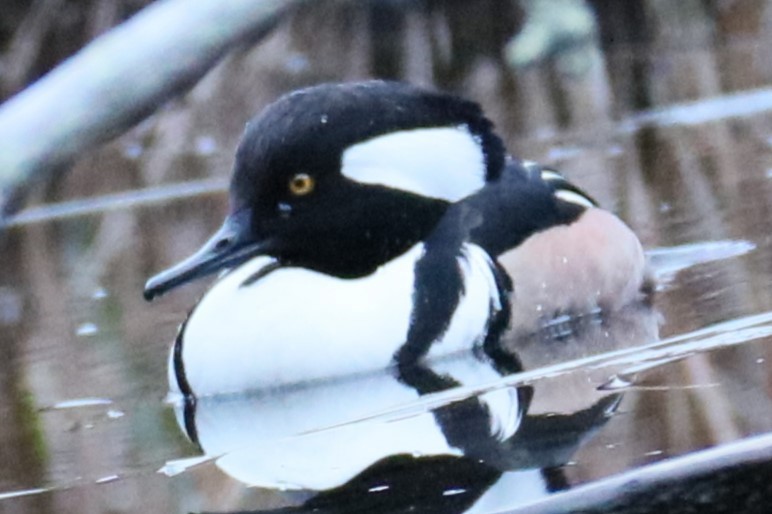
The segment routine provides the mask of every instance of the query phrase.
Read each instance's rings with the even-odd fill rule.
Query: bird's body
[[[418,244],[403,254],[362,278],[343,279],[305,268],[281,267],[262,277],[258,283],[242,286],[250,277],[272,262],[267,258],[250,259],[217,282],[195,308],[178,339],[180,361],[174,369],[183,369],[188,386],[182,385],[182,392],[206,390],[229,392],[325,378],[384,368],[407,340],[411,319],[415,264],[421,258],[422,246]],[[471,342],[485,334],[488,311],[488,296],[496,289],[487,283],[493,279],[489,257],[478,248],[470,247],[459,259],[468,287],[454,312],[453,324],[433,343],[429,354],[446,354],[469,348]],[[171,376],[172,386],[176,391],[179,377]]]
[[[282,97],[249,124],[238,151],[231,188],[231,211],[220,231],[193,257],[148,282],[145,296],[151,298],[196,277],[225,269],[232,269],[209,290],[180,330],[170,361],[171,388],[188,395],[203,395],[265,387],[417,363],[433,356],[476,347],[492,352],[505,332],[530,332],[551,317],[599,307],[613,309],[637,299],[645,281],[643,254],[637,239],[629,228],[552,170],[506,157],[502,143],[476,105],[445,94],[428,92],[399,83],[370,82],[318,86]]]

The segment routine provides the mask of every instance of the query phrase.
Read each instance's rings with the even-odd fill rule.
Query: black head
[[[505,163],[504,147],[477,105],[447,94],[430,92],[402,83],[376,81],[359,83],[322,85],[291,93],[277,100],[249,123],[237,151],[230,193],[230,212],[221,229],[194,256],[149,281],[144,294],[149,299],[192,279],[238,264],[255,255],[271,255],[283,265],[301,266],[342,277],[364,276],[421,240],[431,231],[450,204],[479,190],[486,182],[498,178]]]

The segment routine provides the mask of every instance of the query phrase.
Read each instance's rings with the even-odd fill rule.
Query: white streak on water
[[[716,324],[690,332],[677,335],[639,347],[623,349],[534,369],[510,375],[502,379],[476,386],[462,386],[437,393],[428,394],[415,401],[393,409],[385,410],[368,417],[353,421],[354,423],[370,419],[385,419],[415,415],[475,396],[506,387],[514,387],[533,383],[538,380],[564,375],[582,369],[598,369],[620,366],[635,366],[645,361],[676,358],[745,343],[772,336],[772,311],[761,313]]]
[[[51,489],[45,488],[35,488],[31,489],[22,490],[0,493],[0,500],[10,499],[20,497],[35,495],[51,491]]]
[[[163,474],[168,477],[173,477],[189,470],[190,469],[217,459],[219,457],[217,456],[204,455],[195,457],[172,460],[166,462],[158,471],[158,473]]]
[[[96,335],[99,331],[98,327],[93,323],[87,322],[82,324],[78,327],[76,331],[76,335],[84,337]]]
[[[679,125],[692,126],[739,117],[746,117],[772,110],[772,88],[765,88],[718,96],[687,103],[676,104],[636,114],[620,123],[619,127],[622,132],[632,133],[644,126],[675,126]]]
[[[105,398],[91,397],[86,397],[84,398],[66,400],[56,403],[50,408],[58,410],[77,408],[106,405],[111,405],[113,401]]]
[[[4,225],[9,227],[69,218],[140,206],[156,204],[193,197],[215,192],[221,192],[227,189],[228,180],[224,178],[215,178],[174,184],[137,190],[133,190],[91,198],[74,200],[28,208],[16,215],[9,218]]]
[[[741,240],[722,240],[701,242],[672,247],[658,248],[647,250],[646,254],[657,282],[670,282],[677,273],[683,270],[700,264],[737,257],[755,250],[756,246],[752,242]]]

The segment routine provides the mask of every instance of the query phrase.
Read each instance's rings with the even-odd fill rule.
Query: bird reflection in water
[[[400,512],[485,513],[532,503],[572,486],[565,467],[580,447],[606,424],[622,400],[623,392],[599,389],[614,370],[593,370],[581,370],[519,384],[511,375],[526,369],[530,371],[559,362],[656,341],[658,316],[648,305],[637,305],[605,318],[600,316],[569,320],[560,329],[507,341],[507,351],[463,353],[412,366],[237,395],[207,397],[175,406],[180,427],[205,455],[211,457],[222,472],[247,485],[284,491],[288,507],[250,512]],[[435,393],[494,383],[510,376],[501,386],[438,405],[426,401]]]

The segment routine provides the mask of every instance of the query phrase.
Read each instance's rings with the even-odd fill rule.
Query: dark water
[[[503,42],[523,21],[518,11],[502,12],[491,2],[431,4],[422,8],[393,2],[377,8],[330,5],[299,11],[258,46],[228,58],[191,92],[112,144],[83,157],[66,177],[50,185],[0,240],[0,327],[4,357],[0,361],[0,512],[180,512],[288,509],[279,512],[502,512],[533,504],[529,512],[561,512],[560,507],[539,506],[544,497],[676,457],[733,443],[753,445],[754,455],[769,455],[770,439],[752,439],[772,432],[772,68],[767,51],[772,41],[772,6],[764,2],[673,3],[650,1],[616,8],[613,2],[597,2],[601,47],[588,47],[584,67],[567,74],[554,59],[513,73],[500,58]],[[286,90],[317,81],[364,78],[377,74],[450,89],[481,102],[516,155],[557,166],[635,228],[649,252],[660,283],[653,309],[638,306],[617,315],[554,328],[552,334],[511,343],[524,369],[504,378],[470,355],[439,362],[425,372],[457,377],[462,386],[419,398],[404,393],[389,373],[344,378],[304,387],[176,407],[165,401],[167,348],[187,310],[206,287],[201,283],[147,305],[140,295],[144,279],[194,250],[221,221],[232,150],[249,115]],[[439,426],[453,438],[455,451],[447,453],[426,428]],[[760,485],[744,496],[738,484],[723,482],[710,490],[739,490],[735,503],[764,492]],[[769,476],[768,460],[754,464],[752,476]],[[496,431],[487,430],[490,412],[498,413]]]

